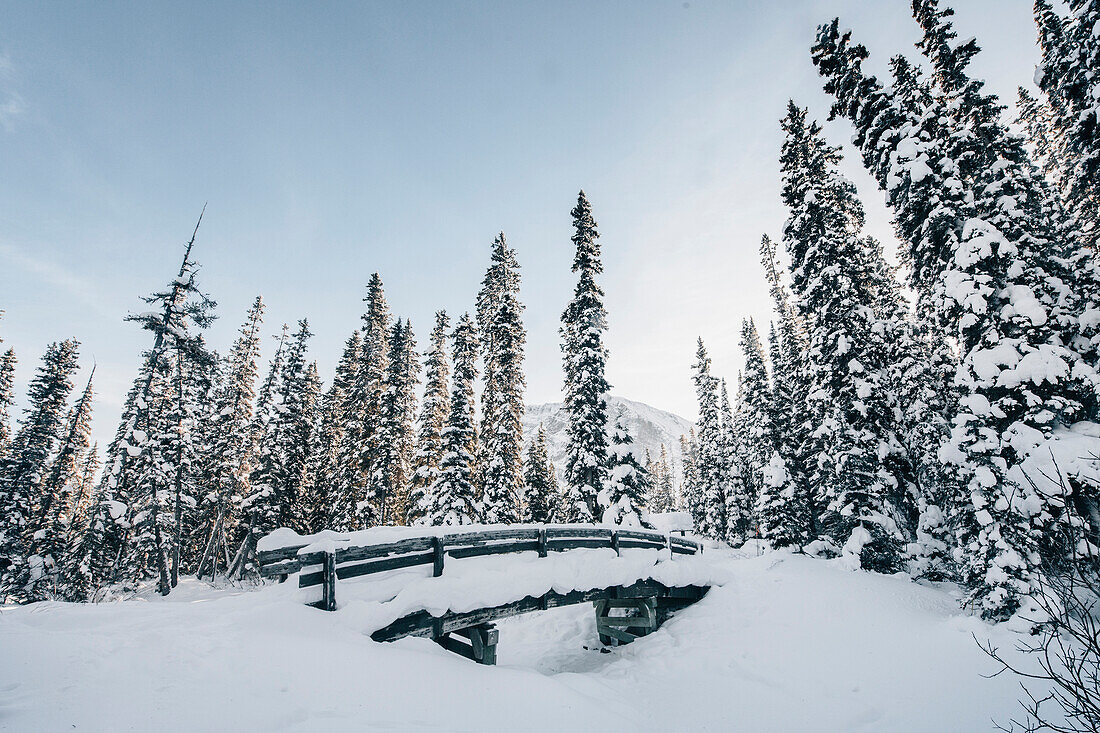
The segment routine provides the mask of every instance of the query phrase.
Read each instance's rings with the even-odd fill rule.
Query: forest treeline
[[[153,580],[167,593],[182,573],[243,575],[251,570],[256,539],[276,527],[347,530],[393,523],[452,524],[569,521],[646,525],[646,512],[685,508],[703,535],[735,545],[751,540],[849,560],[850,566],[962,583],[969,603],[989,619],[1006,620],[1023,607],[1042,576],[1095,554],[1100,526],[1100,470],[1084,467],[1082,445],[1100,457],[1097,390],[1100,385],[1100,269],[1097,265],[1100,73],[1100,2],[1070,0],[1067,15],[1038,0],[1034,8],[1043,60],[1035,78],[1039,95],[1021,89],[1015,126],[1005,121],[1005,105],[966,70],[979,46],[956,38],[951,11],[934,0],[912,0],[922,59],[894,56],[885,80],[864,69],[869,53],[834,21],[820,26],[810,56],[833,102],[831,114],[853,124],[851,148],[884,193],[900,248],[900,268],[889,265],[880,243],[864,233],[864,211],[854,186],[839,173],[841,154],[805,109],[791,102],[781,122],[784,138],[779,160],[786,219],[779,241],[764,236],[759,251],[776,313],[764,343],[753,320],[740,324],[744,364],[733,394],[715,374],[701,338],[693,368],[700,418],[683,445],[682,486],[665,460],[637,462],[628,432],[608,414],[602,270],[597,226],[583,192],[573,210],[576,286],[561,321],[568,452],[556,473],[542,431],[523,450],[524,334],[516,253],[499,235],[472,312],[453,319],[440,310],[421,353],[409,320],[391,315],[378,274],[369,279],[362,324],[348,339],[331,383],[325,387],[308,355],[309,323],[283,329],[263,379],[257,363],[264,304],[257,298],[230,350],[219,356],[202,339],[215,305],[198,287],[190,244],[177,277],[147,299],[149,311],[129,317],[152,337],[101,471],[89,440],[91,382],[70,405],[77,343],[51,344],[28,391],[28,408],[13,435],[7,418],[15,359],[10,350],[0,362],[0,570],[7,597],[88,599],[101,587]]]

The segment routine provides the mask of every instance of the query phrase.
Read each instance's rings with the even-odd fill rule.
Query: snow
[[[651,513],[647,516],[650,522],[656,530],[663,533],[678,532],[682,531],[689,532],[694,531],[694,523],[690,512],[664,512],[662,513]]]
[[[187,578],[167,599],[150,592],[130,601],[85,606],[51,602],[4,608],[0,616],[0,728],[15,731],[314,731],[580,731],[595,730],[804,731],[980,731],[1017,713],[1018,681],[1008,676],[984,678],[996,669],[970,636],[990,640],[1016,662],[1014,633],[960,613],[955,587],[918,585],[903,578],[842,570],[839,563],[780,553],[749,557],[713,553],[727,580],[646,639],[600,654],[591,606],[567,607],[501,621],[497,667],[480,667],[421,638],[381,644],[370,640],[354,607],[327,613],[302,605],[292,582],[255,589],[214,588]],[[367,584],[365,580],[340,582],[337,595]]]

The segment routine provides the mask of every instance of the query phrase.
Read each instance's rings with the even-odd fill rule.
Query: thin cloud
[[[23,97],[15,87],[15,68],[8,54],[0,53],[0,125],[6,132],[12,132],[17,119],[23,116],[26,110],[26,105]]]
[[[10,244],[0,243],[0,257],[16,267],[36,277],[46,284],[63,291],[80,300],[100,313],[109,316],[118,316],[105,307],[96,289],[89,280],[81,277],[54,263],[28,254],[19,248]]]

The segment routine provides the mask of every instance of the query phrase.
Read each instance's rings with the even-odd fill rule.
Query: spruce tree
[[[653,463],[654,469],[650,471],[652,478],[646,505],[650,513],[665,513],[674,511],[674,491],[672,470],[669,464],[666,446],[662,442],[659,457]]]
[[[32,585],[44,573],[40,558],[31,561],[33,537],[41,528],[40,506],[48,477],[49,459],[57,444],[64,436],[66,402],[73,386],[72,377],[76,370],[78,344],[74,339],[51,344],[44,354],[41,365],[27,390],[28,405],[0,470],[0,597],[22,602],[31,599]]]
[[[633,440],[620,413],[615,421],[609,452],[609,475],[600,504],[606,507],[602,517],[602,523],[632,527],[651,527],[645,505],[646,496],[651,487],[651,477],[633,454]]]
[[[802,506],[785,462],[778,452],[773,452],[761,475],[761,485],[757,500],[756,513],[760,534],[773,548],[800,547],[808,540],[804,519],[806,508]]]
[[[413,428],[416,404],[415,389],[419,381],[419,363],[415,358],[416,345],[411,328],[411,322],[398,319],[391,330],[384,390],[379,403],[380,413],[378,424],[378,452],[375,459],[382,476],[382,493],[375,499],[379,510],[379,522],[383,524],[403,522],[407,514],[408,487],[414,435]]]
[[[696,528],[701,534],[716,540],[725,540],[729,535],[730,523],[728,515],[727,495],[730,489],[731,472],[729,468],[722,433],[717,379],[710,373],[711,362],[701,338],[698,339],[697,360],[693,367],[693,380],[695,384],[699,410],[695,450],[692,459],[694,485],[691,490],[691,497],[699,506],[692,512],[698,516]],[[741,518],[734,517],[734,527]]]
[[[56,596],[60,593],[59,583],[63,581],[59,576],[74,522],[81,507],[87,457],[90,447],[93,391],[92,382],[95,370],[93,366],[85,388],[76,403],[69,411],[65,426],[51,459],[47,474],[42,483],[36,512],[35,531],[29,539],[30,553],[41,561],[42,575],[33,581],[33,588],[27,590],[28,598],[37,599]]]
[[[562,316],[561,334],[563,338],[565,385],[564,406],[569,419],[565,482],[570,495],[571,510],[567,519],[574,522],[594,522],[603,512],[597,500],[607,475],[607,398],[610,388],[604,374],[608,353],[603,341],[606,328],[606,313],[602,302],[603,292],[596,282],[596,276],[602,272],[597,226],[587,199],[581,190],[576,207],[571,211],[575,231],[572,240],[576,248],[572,270],[580,276],[572,299]]]
[[[541,423],[538,432],[528,447],[525,469],[525,484],[523,494],[523,507],[522,522],[544,524],[554,521],[557,513],[560,492],[549,455],[545,430]]]
[[[124,407],[122,423],[110,448],[102,482],[102,505],[110,511],[113,528],[104,529],[111,539],[103,546],[120,561],[114,563],[108,579],[141,580],[154,573],[158,579],[158,590],[165,595],[170,591],[169,563],[172,555],[171,537],[162,536],[162,527],[171,525],[162,515],[161,486],[154,480],[153,472],[163,473],[167,465],[160,460],[163,447],[155,444],[166,436],[165,421],[172,407],[179,414],[179,389],[172,400],[171,375],[175,373],[177,386],[182,374],[193,367],[209,365],[213,358],[199,335],[192,333],[192,326],[203,330],[213,321],[214,301],[199,290],[195,277],[198,267],[191,254],[201,219],[200,215],[177,275],[165,289],[144,298],[153,309],[127,318],[153,333],[153,345],[144,355],[142,369]],[[105,564],[97,560],[95,566],[101,569]]]
[[[956,391],[950,441],[939,454],[956,465],[969,502],[954,532],[963,552],[965,581],[973,590],[971,599],[987,618],[1007,619],[1030,591],[1039,565],[1041,539],[1062,508],[1007,478],[1022,445],[1041,441],[1057,427],[1087,416],[1092,371],[1069,345],[1090,341],[1088,330],[1077,315],[1084,307],[1072,268],[1077,243],[1067,236],[1040,175],[1035,171],[1019,139],[1009,134],[1000,120],[1001,106],[964,69],[978,50],[976,42],[955,43],[948,12],[933,2],[916,2],[913,11],[925,34],[920,47],[931,62],[933,88],[917,82],[911,64],[896,61],[893,94],[860,69],[867,52],[838,31],[836,22],[820,28],[814,58],[837,102],[836,110],[854,121],[865,164],[887,191],[901,239],[906,242],[918,292],[957,341],[963,357],[953,381]]]
[[[740,344],[744,359],[736,416],[740,453],[743,459],[742,480],[750,507],[746,514],[752,516],[757,497],[763,484],[763,473],[771,454],[771,430],[770,423],[771,389],[763,349],[753,319],[742,320],[742,330]],[[744,535],[748,529],[744,526],[740,531]]]
[[[768,423],[771,430],[771,449],[779,455],[786,480],[784,488],[790,488],[792,507],[790,513],[784,513],[782,521],[762,515],[757,517],[762,530],[769,524],[774,535],[780,522],[790,522],[780,530],[787,536],[805,541],[817,536],[817,511],[811,496],[809,477],[812,459],[808,452],[812,449],[810,435],[814,425],[808,407],[809,381],[805,366],[804,328],[796,312],[778,266],[776,246],[768,236],[763,235],[760,252],[779,324],[769,342],[772,371],[772,387]],[[770,505],[768,501],[758,502],[757,509]],[[769,490],[776,488],[773,484],[769,484]]]
[[[477,331],[469,314],[463,314],[453,333],[453,383],[447,425],[442,434],[443,448],[439,477],[429,490],[426,516],[430,525],[458,525],[475,523],[481,515],[472,481],[476,433],[474,418],[474,383],[477,375],[476,364],[478,345]]]
[[[12,438],[10,419],[10,411],[14,403],[13,389],[16,360],[14,350],[9,348],[0,358],[0,466],[4,460]]]
[[[825,143],[818,125],[807,120],[805,111],[791,103],[782,124],[786,135],[782,151],[783,199],[790,212],[783,236],[791,259],[792,285],[799,311],[808,328],[807,375],[814,426],[810,452],[818,461],[810,479],[818,493],[818,504],[824,509],[823,530],[866,568],[891,571],[898,569],[901,535],[887,504],[887,493],[893,480],[882,465],[881,457],[889,452],[894,438],[882,380],[881,326],[874,310],[877,296],[869,241],[857,235],[863,223],[863,211],[852,184],[838,174],[839,152]]]
[[[442,433],[446,422],[449,406],[449,379],[450,369],[446,351],[447,330],[449,326],[449,319],[445,311],[441,310],[436,313],[435,324],[431,333],[430,346],[425,356],[425,390],[417,428],[416,444],[417,448],[413,462],[407,524],[420,524],[424,522],[429,488],[438,480],[442,455]]]
[[[522,418],[525,408],[523,362],[526,335],[522,321],[523,304],[519,300],[520,275],[515,250],[507,246],[504,235],[500,233],[494,241],[490,264],[478,296],[477,308],[485,375],[482,403],[481,456],[480,470],[485,522],[491,523],[513,523],[520,517],[520,496],[524,487]]]
[[[248,531],[235,565],[238,575],[243,572],[255,549],[256,540],[277,528],[296,524],[300,514],[298,504],[305,471],[315,413],[318,387],[314,367],[312,378],[306,359],[308,340],[312,335],[306,319],[299,321],[297,330],[281,350],[281,357],[273,361],[273,368],[278,368],[278,374],[269,376],[267,383],[271,385],[270,418],[263,427],[255,469],[251,477],[251,492],[242,504],[242,508],[249,516]]]
[[[1033,78],[1045,95],[1046,140],[1057,153],[1046,158],[1057,171],[1056,177],[1063,198],[1073,215],[1082,238],[1094,249],[1100,235],[1100,183],[1100,127],[1096,101],[1100,96],[1100,83],[1097,79],[1097,71],[1100,67],[1100,42],[1096,35],[1096,26],[1100,19],[1100,6],[1093,0],[1069,0],[1069,15],[1061,17],[1048,0],[1036,0],[1034,7],[1042,59]]]
[[[338,531],[347,531],[354,527],[354,497],[340,481],[343,468],[341,462],[353,407],[349,402],[350,391],[356,380],[361,357],[361,333],[356,329],[345,342],[345,348],[336,368],[332,384],[322,399],[307,476],[306,492],[315,497],[324,496],[323,507],[324,515],[314,515],[312,531],[331,529]]]
[[[238,512],[240,502],[250,494],[250,480],[254,458],[254,445],[251,439],[253,410],[264,305],[261,297],[256,297],[222,366],[222,375],[214,396],[208,476],[204,482],[204,493],[197,508],[196,536],[202,547],[196,571],[199,578],[205,574],[216,575],[219,562],[224,562],[231,550],[231,542],[241,517]]]
[[[706,523],[706,508],[698,474],[698,446],[695,434],[695,429],[691,428],[687,436],[681,435],[680,440],[682,460],[682,466],[681,485],[679,493],[680,505],[677,507],[692,514],[693,525],[696,532],[701,534]]]

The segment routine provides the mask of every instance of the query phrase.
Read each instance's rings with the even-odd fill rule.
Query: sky
[[[367,279],[378,271],[394,315],[410,318],[423,348],[436,310],[471,311],[495,235],[503,230],[522,266],[528,403],[561,400],[558,322],[573,289],[570,210],[582,188],[590,199],[602,237],[612,392],[695,419],[691,370],[697,337],[704,338],[717,374],[737,383],[741,319],[753,317],[765,338],[772,311],[757,251],[762,233],[779,237],[786,214],[779,198],[779,123],[790,98],[824,121],[830,105],[808,55],[817,25],[837,16],[872,53],[867,68],[884,76],[892,54],[915,56],[919,31],[904,0],[483,2],[265,3],[27,3],[4,0],[0,34],[0,329],[0,338],[17,352],[19,400],[48,343],[73,336],[81,342],[81,381],[95,362],[96,438],[104,445],[116,429],[121,402],[150,338],[124,316],[144,309],[141,298],[172,279],[201,208],[208,206],[195,246],[200,285],[220,304],[208,340],[224,353],[258,293],[266,300],[265,333],[307,317],[312,331],[311,354],[328,380],[347,336],[359,325]],[[1008,103],[1031,80],[1038,57],[1029,0],[957,0],[959,37],[976,36],[984,49],[970,68]],[[846,122],[825,123],[828,138],[849,156],[843,165],[868,209],[868,231],[896,248],[881,194],[859,165]]]

